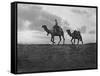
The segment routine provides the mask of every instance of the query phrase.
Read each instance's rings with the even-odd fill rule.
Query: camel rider
[[[56,19],[55,20],[55,25],[53,27],[54,32],[59,32],[59,28],[60,28],[58,25],[58,23]]]

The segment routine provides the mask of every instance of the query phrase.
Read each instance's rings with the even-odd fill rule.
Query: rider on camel
[[[55,33],[58,32],[59,32],[59,28],[60,28],[58,25],[58,23],[56,19],[55,20],[55,25],[53,27]]]

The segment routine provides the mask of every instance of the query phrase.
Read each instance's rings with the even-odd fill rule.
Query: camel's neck
[[[68,32],[69,36],[72,36],[72,34],[69,30]]]
[[[43,29],[48,33],[50,33],[49,29],[46,27]]]

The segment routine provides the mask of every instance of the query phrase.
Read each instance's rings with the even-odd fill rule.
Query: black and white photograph
[[[21,3],[17,3],[17,47],[16,45],[17,48],[16,53],[17,51],[16,57],[17,61],[16,65],[17,69],[17,73],[29,73],[36,72],[63,71],[78,70],[97,69],[97,7],[91,7],[93,6],[88,7],[84,6],[64,5],[65,6],[50,4],[41,4],[43,3],[38,4],[32,3],[34,4]]]

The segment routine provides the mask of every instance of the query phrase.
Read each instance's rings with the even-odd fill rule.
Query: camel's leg
[[[80,34],[80,40],[83,45],[83,43],[82,36]]]
[[[53,37],[52,40],[53,38],[53,43],[55,43],[54,40],[54,35]]]
[[[65,39],[63,34],[62,36],[63,40],[63,44],[65,44]]]
[[[73,41],[72,43],[73,37],[71,40],[72,45],[73,43]]]
[[[53,37],[52,35],[51,40],[53,44],[55,43],[54,40],[54,36]]]
[[[58,43],[59,45],[61,41],[61,36],[59,36],[59,40],[60,39]]]
[[[79,44],[79,40],[78,38],[77,45]]]
[[[75,38],[74,40],[74,45],[75,43]]]
[[[81,40],[81,41],[83,45],[83,40]]]
[[[52,40],[52,36],[51,38],[51,42],[54,42]]]
[[[53,38],[53,37],[51,37],[51,41],[54,45]]]

